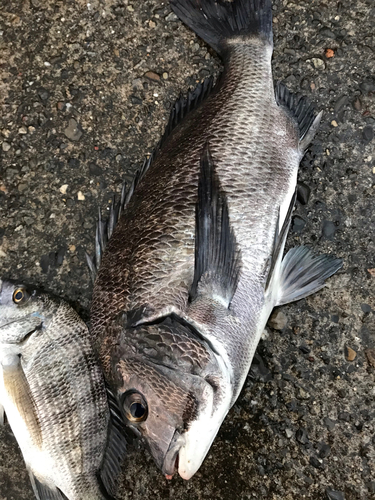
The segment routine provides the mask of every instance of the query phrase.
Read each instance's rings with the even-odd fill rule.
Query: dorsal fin
[[[171,133],[175,128],[186,116],[190,112],[198,107],[209,94],[213,87],[214,78],[210,77],[198,84],[196,88],[188,92],[187,96],[180,96],[172,107],[168,123],[163,135],[151,155],[145,159],[141,167],[135,173],[133,180],[128,189],[126,183],[123,184],[121,196],[119,202],[115,203],[115,197],[111,205],[109,217],[103,222],[100,209],[98,219],[96,230],[95,245],[95,255],[92,259],[86,252],[86,258],[92,281],[95,282],[96,276],[99,269],[103,253],[117,223],[122,213],[129,202],[135,190],[154,160],[160,149]]]
[[[194,301],[198,295],[206,295],[224,302],[228,308],[236,289],[239,277],[240,267],[240,257],[237,247],[235,236],[230,225],[228,209],[226,198],[221,189],[220,184],[208,146],[206,146],[201,157],[201,168],[198,186],[198,199],[196,209],[195,262],[195,269],[193,282],[190,292],[190,302]]]
[[[277,82],[275,89],[275,98],[278,105],[284,107],[292,118],[297,123],[299,131],[300,149],[303,153],[312,140],[319,126],[322,115],[322,111],[316,116],[314,108],[305,97],[294,94],[288,90],[286,86],[280,82]]]
[[[202,82],[197,85],[194,89],[189,91],[186,97],[181,94],[172,107],[168,123],[161,140],[157,148],[161,147],[174,129],[186,116],[188,113],[197,108],[210,93],[213,87],[214,79],[212,76],[207,78]]]

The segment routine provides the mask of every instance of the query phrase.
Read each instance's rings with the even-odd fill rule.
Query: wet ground
[[[273,60],[274,78],[285,82],[291,90],[303,93],[324,112],[322,127],[302,162],[299,178],[306,185],[301,191],[287,245],[310,244],[316,251],[333,253],[345,260],[343,268],[320,293],[279,310],[266,339],[261,342],[255,364],[240,397],[228,416],[201,469],[189,483],[181,479],[165,480],[146,453],[131,454],[125,463],[119,499],[252,499],[367,500],[375,497],[375,139],[375,42],[374,25],[375,7],[372,0],[287,0],[274,2],[275,51]],[[0,274],[33,283],[68,299],[85,315],[92,291],[84,251],[92,252],[97,207],[107,207],[114,193],[119,193],[123,177],[129,179],[160,138],[174,99],[208,75],[219,73],[220,62],[209,48],[172,15],[167,3],[159,0],[90,1],[2,0],[0,15],[0,101]],[[33,499],[25,468],[8,424],[0,432],[0,500]]]

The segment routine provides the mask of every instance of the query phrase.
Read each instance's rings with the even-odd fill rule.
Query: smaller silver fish
[[[125,452],[125,440],[121,433],[114,407],[109,404],[102,374],[91,348],[87,326],[68,304],[47,294],[4,280],[0,280],[0,422],[4,421],[4,411],[22,452],[27,467],[34,492],[38,500],[98,500],[111,499],[115,485],[113,479],[119,471],[121,459]]]

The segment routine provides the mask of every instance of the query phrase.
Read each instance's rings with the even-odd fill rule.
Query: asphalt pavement
[[[167,482],[146,451],[131,452],[124,464],[119,499],[163,499],[369,500],[375,497],[375,22],[374,0],[278,0],[274,2],[274,45],[273,68],[275,80],[283,81],[289,89],[307,96],[324,113],[321,128],[302,162],[299,175],[300,190],[287,247],[306,243],[321,253],[331,253],[343,259],[345,265],[320,293],[279,309],[270,322],[242,394],[227,417],[200,471],[188,483],[177,476]],[[174,100],[209,75],[218,75],[222,65],[216,55],[172,14],[167,1],[155,0],[58,1],[40,0],[1,0],[0,19],[0,275],[36,285],[69,300],[86,319],[92,289],[84,253],[92,253],[98,207],[106,211],[124,178],[130,180],[146,155],[151,153],[162,133]],[[33,500],[25,467],[8,424],[0,430],[0,500]]]

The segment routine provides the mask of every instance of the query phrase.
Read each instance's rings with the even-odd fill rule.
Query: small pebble
[[[177,21],[179,20],[177,15],[172,12],[166,16],[165,19],[168,22]]]
[[[19,134],[27,134],[27,130],[26,127],[20,127],[18,131]]]
[[[33,126],[29,126],[28,128],[28,132],[31,134],[33,134],[35,132],[36,128]]]
[[[344,493],[334,490],[330,488],[327,488],[325,491],[327,499],[330,500],[345,500],[345,498]]]
[[[338,126],[338,122],[337,124],[336,120],[332,120],[331,123],[331,124],[333,127],[337,127]]]
[[[162,76],[164,80],[167,80],[169,76],[167,72],[163,72]]]
[[[357,111],[361,110],[362,106],[361,102],[359,98],[357,98],[353,103],[353,105],[354,109],[359,110]]]
[[[2,148],[4,152],[8,152],[10,150],[11,146],[9,143],[5,142],[2,143]]]
[[[331,453],[331,449],[329,445],[323,442],[320,444],[319,457],[322,459],[327,458]]]
[[[370,348],[365,350],[365,354],[368,362],[371,367],[375,368],[375,349],[372,349]]]
[[[312,456],[311,458],[310,456],[309,462],[313,467],[319,469],[323,469],[324,467],[322,461],[320,460],[316,457]]]
[[[76,246],[74,245],[70,245],[69,247],[69,251],[72,253],[74,253],[76,250]]]
[[[367,314],[371,312],[372,310],[371,306],[369,304],[363,303],[361,305],[361,310],[365,313]]]
[[[268,326],[273,329],[279,331],[281,331],[286,327],[288,320],[285,314],[281,311],[274,311],[274,312],[271,316],[268,321]]]
[[[309,186],[303,182],[298,182],[297,185],[297,199],[302,205],[306,205],[308,203],[310,196],[311,190]]]
[[[78,141],[82,137],[83,131],[81,127],[77,122],[75,119],[70,119],[69,122],[68,126],[64,131],[65,136],[70,140],[73,141]]]
[[[66,194],[67,192],[68,184],[66,184],[62,185],[59,189],[60,193],[62,194]]]
[[[328,417],[327,417],[323,420],[325,427],[326,425],[327,430],[332,431],[334,429],[336,422],[332,420]]]
[[[57,108],[57,110],[62,111],[64,110],[66,106],[65,102],[61,101],[59,101],[56,106]]]
[[[145,73],[144,76],[152,81],[160,81],[160,76],[154,72],[153,71],[149,71]]]
[[[374,132],[372,126],[368,125],[366,126],[365,126],[362,132],[362,135],[364,143],[367,144],[373,140],[374,136]]]
[[[357,354],[351,347],[347,346],[345,346],[345,357],[347,361],[352,361],[356,358]]]
[[[334,50],[330,49],[326,49],[325,54],[326,58],[328,59],[334,57]]]
[[[133,104],[137,105],[141,105],[143,101],[142,100],[142,99],[136,96],[132,95],[131,94],[130,99],[132,103]]]
[[[305,429],[298,429],[296,432],[296,439],[299,443],[303,444],[307,444],[309,441],[309,439],[307,433]]]
[[[94,163],[90,163],[89,167],[89,171],[91,175],[98,176],[102,175],[103,171],[103,169],[99,166]]]
[[[83,201],[85,200],[85,196],[84,195],[80,190],[77,194],[77,198],[79,201]]]
[[[328,239],[333,239],[337,228],[334,222],[325,220],[323,222],[323,226],[322,230],[323,236],[327,238]]]
[[[325,64],[323,60],[319,58],[312,58],[311,60],[313,64],[316,69],[320,69],[321,70],[325,68]]]
[[[297,215],[292,218],[292,231],[296,233],[301,233],[303,230],[306,224],[306,221],[301,217]]]
[[[348,102],[348,97],[345,95],[341,95],[337,100],[335,103],[334,110],[336,115],[338,115],[345,107]]]
[[[149,22],[149,26],[150,28],[154,28],[156,27],[156,23],[154,21],[150,20]]]

